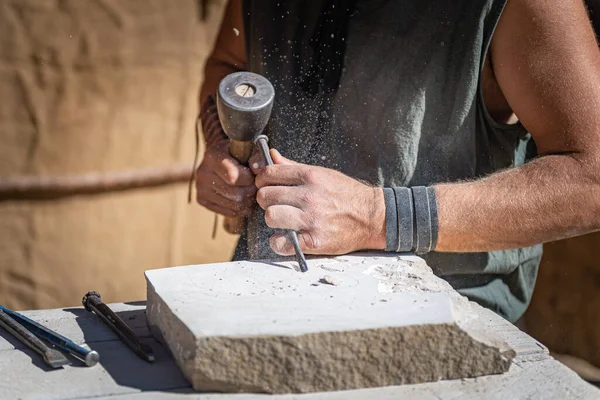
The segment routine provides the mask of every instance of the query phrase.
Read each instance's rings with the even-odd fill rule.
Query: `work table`
[[[38,356],[4,331],[0,331],[0,399],[102,399],[119,400],[152,399],[212,400],[317,399],[321,400],[422,398],[427,399],[508,399],[531,398],[560,399],[600,399],[600,390],[583,381],[573,372],[549,356],[545,347],[495,314],[478,306],[474,307],[484,322],[501,335],[503,339],[517,350],[517,355],[508,373],[477,378],[351,391],[297,395],[217,394],[200,394],[193,391],[165,347],[153,339],[146,322],[145,302],[109,305],[154,350],[157,360],[151,364],[140,359],[123,344],[114,333],[93,314],[80,307],[61,309],[28,311],[24,314],[80,344],[85,343],[100,354],[100,364],[88,368],[74,359],[72,365],[56,370],[49,369]]]

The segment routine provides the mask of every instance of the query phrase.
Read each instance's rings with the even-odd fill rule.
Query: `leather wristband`
[[[383,190],[386,213],[385,212],[386,226],[386,246],[385,251],[393,252],[397,250],[398,246],[398,223],[396,203],[394,191],[392,188],[384,188]]]
[[[414,237],[413,239],[414,223],[413,225],[414,217],[413,197],[411,189],[406,187],[398,187],[393,188],[395,196],[396,203],[398,230],[398,242],[396,252],[411,252],[413,249]]]
[[[414,236],[415,240],[414,249],[415,253],[420,254],[429,252],[432,246],[432,227],[430,207],[430,201],[429,203],[427,188],[422,186],[412,187],[415,216],[415,225]]]
[[[438,237],[438,219],[436,193],[434,187],[417,186],[410,188],[405,187],[383,188],[386,211],[386,251],[393,252],[414,252],[418,254],[423,254],[434,250],[436,246]]]

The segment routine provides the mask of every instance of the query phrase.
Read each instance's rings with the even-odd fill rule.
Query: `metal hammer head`
[[[275,93],[272,84],[263,76],[249,72],[235,72],[222,79],[219,85],[217,97],[217,105],[220,121],[224,131],[230,139],[244,142],[251,141],[265,129],[270,117]]]

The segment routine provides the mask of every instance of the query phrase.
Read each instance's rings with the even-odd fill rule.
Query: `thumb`
[[[277,150],[273,148],[273,149],[270,150],[270,154],[274,164],[287,165],[297,165],[301,164],[291,160],[290,160],[281,155]]]

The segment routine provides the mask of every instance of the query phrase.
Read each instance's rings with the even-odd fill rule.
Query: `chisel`
[[[113,330],[127,346],[135,352],[141,358],[149,362],[153,362],[155,357],[151,347],[141,342],[137,336],[126,323],[105,304],[102,302],[100,294],[96,291],[90,291],[83,297],[82,302],[85,309],[95,314]]]
[[[19,313],[6,308],[0,305],[0,311],[2,311],[30,332],[39,338],[44,340],[56,347],[58,349],[69,354],[75,358],[83,362],[85,365],[90,367],[95,365],[99,360],[99,356],[97,352],[92,350],[87,349],[79,345],[67,338],[34,321],[27,317]]]
[[[308,270],[307,264],[305,256],[300,247],[296,231],[292,230],[288,230],[288,234],[294,248],[296,256],[296,261],[298,262],[301,272],[307,272]],[[268,136],[260,134],[254,139],[254,143],[258,145],[266,161],[267,165],[274,165],[274,164],[270,155],[270,151],[268,145]]]
[[[7,331],[24,344],[37,353],[42,356],[45,363],[52,368],[59,368],[70,363],[68,359],[61,353],[57,350],[50,348],[32,333],[2,310],[0,308],[0,325]]]

